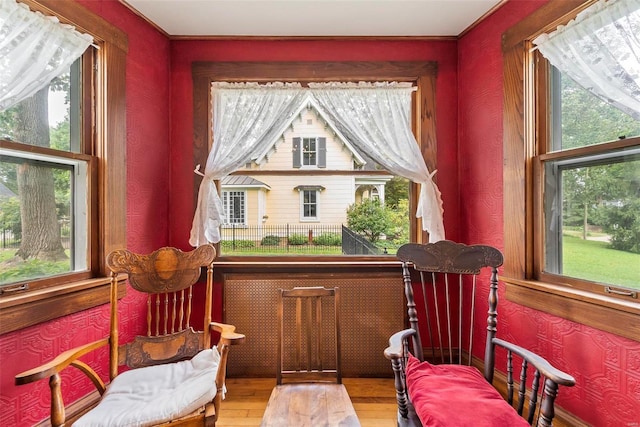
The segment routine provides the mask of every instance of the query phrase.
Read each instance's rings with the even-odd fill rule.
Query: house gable
[[[367,163],[365,159],[341,133],[323,111],[311,97],[307,97],[302,103],[298,112],[276,140],[271,143],[265,151],[256,157],[247,169],[256,170],[290,170],[297,167],[308,168],[322,167],[328,170],[354,170],[356,165],[360,167]],[[316,138],[316,150],[322,148],[322,152],[318,151],[317,155],[322,161],[311,167],[303,166],[301,160],[297,163],[291,153],[299,153],[299,143],[294,142],[294,138],[300,138],[299,142],[306,138]]]

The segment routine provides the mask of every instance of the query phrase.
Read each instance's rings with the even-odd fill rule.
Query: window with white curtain
[[[577,8],[560,1],[546,3],[540,10],[505,32],[503,39],[504,81],[504,230],[506,255],[502,279],[506,284],[506,296],[510,301],[635,340],[640,340],[638,332],[627,326],[639,316],[640,253],[638,245],[640,185],[640,132],[637,113],[633,113],[634,96],[627,96],[617,89],[607,89],[604,97],[590,82],[616,80],[603,69],[616,69],[615,61],[609,67],[603,63],[623,57],[626,66],[639,66],[637,57],[610,55],[601,65],[596,59],[598,46],[585,47],[606,27],[600,18],[589,20],[588,24],[595,24],[600,30],[580,28],[573,34],[580,34],[575,43],[554,46],[552,54],[540,44],[543,40],[568,42],[571,38],[571,30],[585,21],[591,13],[600,11],[610,5],[640,5],[639,1],[616,0],[607,2],[591,1]],[[634,93],[634,85],[625,72],[615,72],[626,82],[621,86]],[[625,15],[620,18],[625,22],[612,28],[624,29],[630,21]],[[578,68],[592,76],[577,76]],[[588,52],[586,57],[579,55],[584,46]],[[572,65],[562,63],[573,55]],[[615,44],[614,51],[625,46]],[[613,98],[627,105],[623,108]]]
[[[233,172],[250,161],[254,166],[248,175],[260,173],[260,178],[269,186],[267,214],[274,224],[264,224],[256,217],[257,233],[282,233],[281,228],[288,230],[283,240],[288,240],[291,227],[297,225],[291,203],[287,201],[287,178],[296,180],[304,186],[320,185],[327,190],[322,194],[328,202],[323,213],[323,230],[340,236],[345,225],[357,234],[373,236],[371,247],[377,239],[386,240],[379,253],[395,253],[391,249],[407,242],[394,237],[408,235],[398,231],[390,219],[398,214],[397,209],[408,204],[387,205],[383,203],[370,204],[360,209],[352,209],[354,205],[364,204],[371,194],[356,191],[365,184],[382,187],[398,173],[420,184],[421,189],[417,216],[424,217],[425,229],[430,229],[432,239],[444,239],[439,196],[410,128],[411,99],[413,90],[411,85],[388,82],[354,84],[335,82],[324,84],[313,83],[307,90],[296,84],[286,85],[275,82],[267,85],[245,84],[214,84],[212,88],[214,131],[214,145],[209,156],[192,230],[192,244],[197,245],[203,237],[219,241],[217,224],[225,223],[217,206],[220,202],[215,188],[208,181],[224,174]],[[299,222],[318,221],[318,193],[305,188],[301,192],[301,212]],[[369,167],[359,170],[372,176],[354,176],[354,159]],[[286,162],[290,150],[293,154],[293,169]],[[397,187],[388,193],[398,198]],[[345,253],[344,247],[336,247],[336,253]],[[312,235],[316,230],[298,230]],[[225,152],[234,154],[222,157]],[[260,236],[256,235],[253,240],[258,241]]]
[[[264,261],[283,255],[292,255],[303,246],[315,250],[303,254],[342,255],[340,225],[347,225],[345,215],[348,206],[370,198],[371,188],[378,188],[380,201],[386,199],[397,209],[403,210],[404,214],[394,214],[388,221],[393,229],[384,234],[389,243],[394,236],[399,239],[419,241],[444,235],[432,218],[442,214],[437,187],[431,182],[432,172],[423,173],[425,166],[412,179],[400,178],[396,165],[382,164],[397,155],[385,156],[375,149],[356,144],[357,139],[370,141],[377,137],[380,147],[393,146],[396,142],[384,143],[384,132],[370,135],[345,135],[344,125],[336,125],[341,112],[315,97],[310,100],[289,98],[291,109],[274,96],[269,106],[282,105],[285,116],[283,121],[270,126],[266,134],[273,143],[267,147],[258,144],[248,152],[261,125],[266,122],[256,114],[243,113],[234,128],[247,134],[232,145],[221,144],[222,139],[232,135],[218,135],[220,123],[232,123],[227,116],[215,117],[222,111],[210,86],[230,84],[219,78],[218,69],[233,81],[232,86],[252,84],[281,86],[292,93],[298,91],[304,98],[310,91],[315,92],[307,78],[313,73],[317,82],[332,82],[324,75],[326,64],[312,62],[270,63],[266,68],[257,63],[212,63],[194,65],[194,164],[200,163],[208,156],[203,179],[199,187],[198,201],[190,241],[193,246],[206,241],[227,240],[228,232],[217,237],[218,207],[210,200],[215,200],[215,190],[211,182],[226,182],[220,178],[230,174],[260,182],[258,197],[247,191],[247,204],[250,208],[247,221],[255,226],[259,235],[248,238],[236,234],[236,239],[251,240],[241,245],[258,247],[263,242],[281,242],[283,251],[263,253],[250,250],[251,255],[269,255]],[[393,62],[387,63],[331,62],[331,73],[338,72],[345,82],[330,83],[341,85],[376,81],[379,74],[388,79],[395,76],[406,86],[403,90],[409,95],[408,110],[397,109],[397,117],[408,124],[398,139],[412,138],[411,149],[416,153],[402,156],[402,161],[413,159],[426,162],[435,170],[435,144],[422,144],[435,142],[435,120],[426,120],[435,116],[435,98],[434,93],[437,64],[430,62]],[[321,223],[314,221],[302,223],[301,216],[303,190],[319,191],[316,201],[322,210]],[[316,138],[316,167],[302,167],[302,138]],[[414,93],[411,85],[423,89],[414,101],[421,105],[421,115],[411,109]],[[220,255],[240,255],[227,250],[234,245],[225,244],[220,246]],[[305,126],[318,123],[321,130],[305,131]],[[415,140],[412,125],[420,128],[420,141]],[[282,220],[286,210],[295,214],[287,220]],[[332,211],[341,211],[340,218],[331,216]],[[437,203],[420,203],[433,197]],[[338,227],[333,229],[323,228],[326,223]],[[213,113],[203,107],[213,105]],[[244,108],[249,104],[232,102]],[[330,256],[321,261],[333,262]],[[233,148],[228,154],[224,146]],[[282,188],[283,195],[275,195]],[[393,189],[384,191],[386,185]],[[329,246],[336,246],[334,253]]]
[[[640,264],[640,179],[640,145],[633,143],[640,135],[640,46],[640,0],[612,0],[597,2],[580,13],[568,24],[532,40],[538,49],[539,64],[549,64],[544,72],[548,76],[550,99],[546,117],[539,117],[540,122],[549,124],[548,135],[540,135],[538,153],[534,158],[540,169],[543,182],[540,203],[544,212],[544,221],[539,224],[539,235],[544,236],[544,262],[540,264],[541,273],[599,283],[611,292],[632,293],[636,291],[614,290],[609,285],[625,288],[640,289],[640,269],[625,269],[626,265]]]
[[[12,0],[0,1],[0,24],[4,38],[0,50],[0,334],[102,304],[109,301],[109,278],[101,259],[108,249],[125,245],[126,193],[124,152],[126,131],[121,127],[125,120],[124,86],[127,43],[123,32],[72,1],[60,9],[56,1],[44,8],[37,1],[29,2],[29,8]],[[69,26],[60,24],[59,20],[71,23],[79,28],[91,27],[88,36]],[[101,41],[90,46],[92,36]],[[102,162],[102,156],[109,156],[110,162]]]

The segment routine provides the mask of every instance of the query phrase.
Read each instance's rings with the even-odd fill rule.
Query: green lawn
[[[637,254],[611,249],[606,241],[583,240],[579,238],[565,235],[563,239],[563,249],[564,275],[605,283],[638,289],[640,289],[640,254]]]

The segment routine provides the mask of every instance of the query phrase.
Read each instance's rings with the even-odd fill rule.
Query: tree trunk
[[[26,162],[17,166],[17,177],[20,200],[20,208],[22,228],[22,236],[21,245],[16,255],[24,259],[31,258],[36,258],[44,260],[63,260],[67,258],[61,242],[60,230],[57,218],[53,172],[50,167],[46,167],[30,162]],[[19,104],[16,119],[16,130],[15,134],[19,141],[33,145],[44,147],[50,147],[48,117],[48,86]]]
[[[588,218],[588,207],[587,203],[584,204],[583,219],[583,228],[582,239],[585,240],[587,239]]]

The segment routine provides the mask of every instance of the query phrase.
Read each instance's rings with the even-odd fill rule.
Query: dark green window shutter
[[[321,138],[317,138],[317,156],[318,161],[317,166],[320,168],[326,168],[326,138],[324,137],[319,137]]]
[[[294,137],[293,140],[293,147],[292,151],[293,157],[293,168],[300,168],[301,166],[301,138],[299,137]]]

